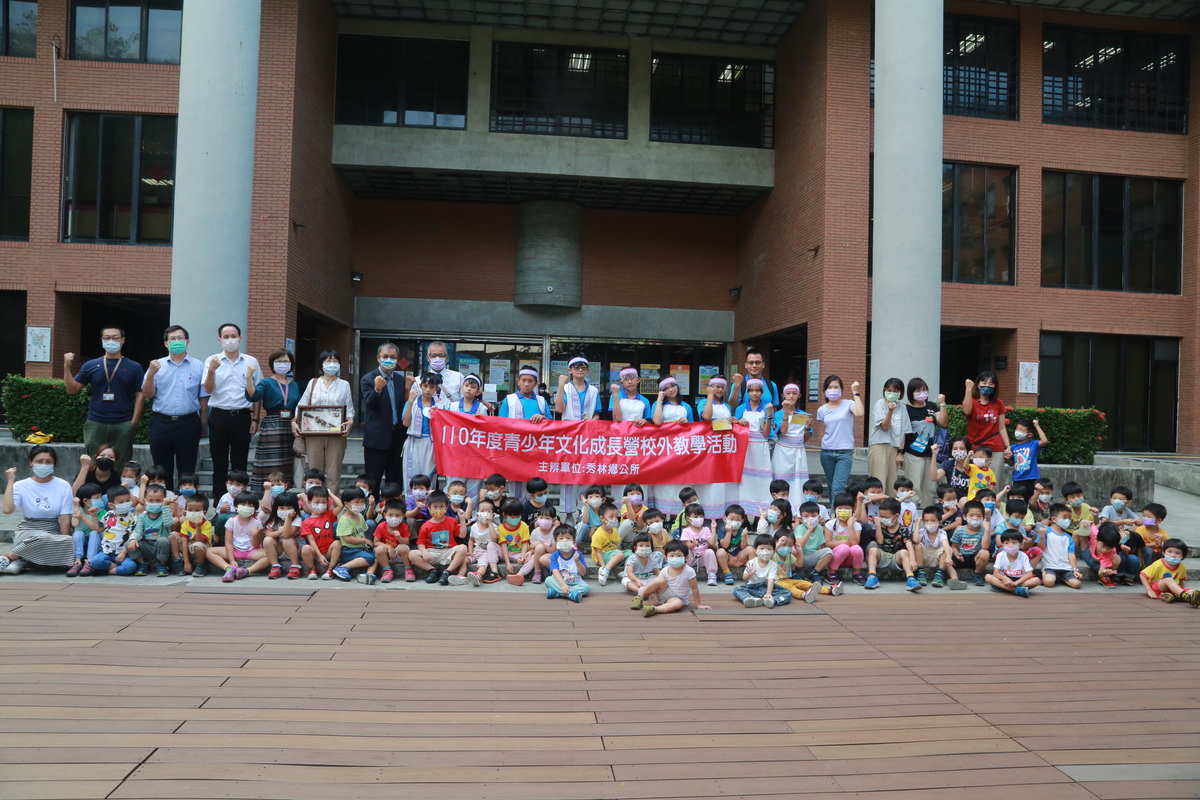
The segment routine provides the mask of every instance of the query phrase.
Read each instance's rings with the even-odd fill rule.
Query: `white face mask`
[[[931,534],[935,534],[938,531],[939,527],[938,523],[934,522],[935,523],[925,523],[924,527],[927,532]]]
[[[587,503],[592,509],[596,509],[603,504],[603,497],[592,497],[587,499]]]
[[[254,514],[254,506],[250,505],[237,505],[237,513],[240,518],[248,518]]]
[[[1041,494],[1038,498],[1041,503],[1045,504],[1050,502],[1053,498],[1052,494]]]
[[[768,561],[771,557],[773,555],[773,551],[768,549],[758,549],[757,554],[758,558],[762,561]]]
[[[311,503],[310,508],[311,512],[315,515],[319,515],[324,513],[327,509],[327,505],[322,503]]]
[[[635,554],[639,557],[644,558],[649,556],[651,552],[651,547],[638,547]]]
[[[726,530],[731,531],[736,531],[740,529],[741,522],[737,520],[727,520],[725,526]],[[768,513],[768,519],[770,519],[769,512]]]
[[[448,496],[450,501],[453,505],[461,505],[465,500],[465,495],[457,494]]]
[[[366,507],[365,504],[355,504],[348,507],[353,513],[360,514],[364,513]]]
[[[136,483],[136,479],[131,477],[126,477],[121,479],[121,483],[128,488],[132,488]]]
[[[228,337],[221,340],[222,347],[225,352],[233,352],[239,349],[240,343],[240,337]]]
[[[199,524],[203,518],[203,511],[186,511],[186,517],[187,521],[192,524]]]
[[[495,500],[499,499],[501,496],[501,492],[492,490],[494,491],[487,491],[486,496],[488,499]]]
[[[563,539],[556,542],[556,547],[560,552],[565,553],[572,551],[574,548],[574,543],[569,540]]]
[[[957,500],[947,500],[943,502],[944,508],[951,509],[957,508]]]
[[[122,515],[128,514],[133,509],[133,502],[124,502],[116,503],[114,509],[117,514]]]
[[[278,518],[281,522],[285,522],[290,519],[291,519],[295,512],[290,509],[282,509],[277,511]]]
[[[703,517],[689,517],[689,523],[692,527],[699,528],[703,526],[705,518]]]
[[[1015,430],[1014,433],[1014,438],[1018,441],[1022,441],[1027,438],[1028,434],[1022,430]]]
[[[647,529],[649,533],[653,534],[657,534],[661,532],[663,528],[663,523],[658,521],[649,524]]]
[[[490,523],[494,516],[493,512],[489,511],[481,511],[477,513],[477,517],[480,522]]]
[[[973,464],[978,468],[984,468],[988,463],[988,459],[977,457],[973,459]]]
[[[956,450],[951,452],[952,458],[956,461],[961,461],[965,460],[967,456],[967,451]]]
[[[398,528],[401,524],[404,518],[398,517],[387,517],[386,520],[388,527],[393,528]]]

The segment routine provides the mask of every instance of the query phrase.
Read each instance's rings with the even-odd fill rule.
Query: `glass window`
[[[1011,168],[957,164],[943,164],[943,280],[949,282],[1012,284],[1014,280],[1013,256],[1014,248],[1013,210],[1015,170]]]
[[[1181,280],[1182,181],[1052,172],[1043,172],[1042,286],[1178,294]]]
[[[944,113],[948,114],[1016,120],[1018,113],[1017,91],[1018,87],[1018,25],[1007,20],[946,15],[944,23]]]
[[[36,56],[36,46],[38,11],[37,0],[0,0],[0,56],[31,57]]]
[[[179,64],[183,0],[72,0],[72,57],[81,60],[104,60],[167,64]]]
[[[774,64],[761,62],[732,62],[726,58],[671,54],[655,54],[652,59],[650,139],[655,141],[766,148],[773,148],[774,120]]]
[[[496,132],[528,133],[622,139],[627,138],[628,96],[628,58],[625,52],[587,48],[505,42],[494,43],[490,131]]]
[[[0,239],[29,239],[29,229],[32,165],[33,113],[32,109],[14,109],[0,108]]]
[[[64,188],[63,241],[95,241],[137,244],[170,244],[172,218],[176,131],[176,117],[115,114],[76,114],[69,119]]]
[[[406,39],[382,36],[341,35],[339,39],[336,110],[336,123],[341,124],[465,128],[469,71],[469,46],[468,42],[427,39]]]
[[[1106,29],[1074,28],[1048,25],[1043,27],[1043,118],[1046,123],[1169,133],[1187,133],[1189,43],[1185,37]]]

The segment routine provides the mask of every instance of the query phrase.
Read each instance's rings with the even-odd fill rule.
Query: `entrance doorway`
[[[990,331],[968,328],[942,327],[941,332],[941,346],[939,384],[941,392],[945,394],[949,403],[957,404],[962,401],[965,381],[975,379],[982,371],[994,369],[992,335]],[[1016,386],[1003,385],[1003,377],[999,392],[1001,397],[1016,396]]]

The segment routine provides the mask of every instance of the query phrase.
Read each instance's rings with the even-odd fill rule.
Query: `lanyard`
[[[108,370],[107,363],[109,359],[105,357],[102,360],[102,368],[106,376],[107,390],[111,393],[111,380],[116,375],[119,370],[120,365],[123,360],[123,357],[119,357],[111,375]]]
[[[279,387],[283,400],[283,407],[287,408],[290,387],[290,383],[283,383],[276,377],[274,379]]]

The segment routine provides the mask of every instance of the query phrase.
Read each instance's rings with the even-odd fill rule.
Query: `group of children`
[[[427,475],[414,475],[406,488],[387,482],[376,492],[365,474],[341,492],[330,489],[322,472],[310,469],[295,489],[282,472],[270,475],[261,493],[249,491],[245,472],[229,472],[223,496],[214,504],[198,491],[197,475],[182,474],[176,495],[165,490],[165,472],[155,466],[103,492],[93,483],[77,489],[73,524],[77,558],[67,575],[203,575],[214,567],[227,583],[264,571],[268,578],[357,580],[366,584],[404,580],[475,586],[499,582],[544,584],[548,595],[578,602],[588,593],[587,572],[593,566],[600,586],[615,578],[634,596],[631,606],[647,616],[700,605],[699,575],[702,568],[708,586],[745,580],[732,594],[747,607],[771,607],[843,593],[842,573],[849,567],[854,584],[877,589],[883,569],[902,572],[909,591],[928,587],[962,590],[972,583],[1026,598],[1038,586],[1082,587],[1081,561],[1095,571],[1102,587],[1141,584],[1150,597],[1200,606],[1200,592],[1185,587],[1188,546],[1162,529],[1167,510],[1153,501],[1135,512],[1132,490],[1114,486],[1103,509],[1089,505],[1079,484],[1066,483],[1056,500],[1053,481],[1043,478],[997,491],[979,473],[969,474],[977,454],[951,439],[952,460],[938,470],[937,502],[920,509],[910,479],[897,478],[889,495],[877,478],[850,485],[826,507],[819,501],[824,488],[816,478],[805,481],[797,508],[792,506],[789,481],[771,481],[769,502],[754,508],[730,502],[718,518],[708,516],[695,487],[678,490],[679,514],[669,515],[648,505],[641,484],[626,484],[620,498],[610,498],[604,485],[582,487],[578,514],[562,514],[550,503],[550,484],[538,477],[524,483],[524,500],[509,495],[509,482],[499,474],[487,478],[474,498],[464,480],[452,479],[439,491]]]

